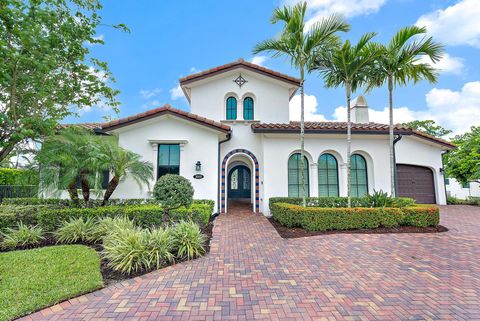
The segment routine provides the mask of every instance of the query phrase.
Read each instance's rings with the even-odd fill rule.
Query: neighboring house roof
[[[248,62],[241,58],[236,61],[197,73],[182,78],[181,77],[179,81],[182,86],[186,84],[194,82],[203,79],[232,70],[240,68],[244,68],[251,71],[273,78],[299,86],[301,82],[301,80],[297,78],[289,76],[261,66]]]
[[[290,122],[288,123],[260,123],[252,124],[252,130],[256,133],[300,133],[300,122]],[[346,133],[347,129],[347,122],[305,122],[305,133],[320,133],[324,134],[333,133]],[[352,123],[352,134],[389,134],[389,125],[371,122],[367,123]],[[451,148],[455,148],[455,145],[447,141],[424,133],[399,124],[394,127],[394,134],[411,135],[416,136],[445,146]]]
[[[167,104],[162,107],[151,110],[128,117],[123,118],[104,123],[100,126],[103,130],[108,131],[123,127],[146,120],[164,115],[172,115],[195,123],[218,130],[224,132],[230,132],[231,129],[230,126],[206,118],[198,115],[194,114],[178,109],[174,108]]]

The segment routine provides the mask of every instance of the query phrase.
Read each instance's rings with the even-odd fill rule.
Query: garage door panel
[[[409,165],[397,164],[397,172],[398,192],[400,197],[409,197],[415,199],[419,203],[431,204],[436,203],[435,194],[435,188],[433,176],[433,172],[428,168],[419,166]]]

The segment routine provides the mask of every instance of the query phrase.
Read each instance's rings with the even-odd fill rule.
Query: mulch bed
[[[400,233],[434,233],[445,232],[449,229],[441,225],[434,227],[423,227],[403,226],[395,228],[387,228],[365,229],[342,230],[328,231],[308,231],[302,228],[289,228],[282,225],[276,221],[272,218],[268,218],[269,221],[274,227],[282,238],[288,239],[289,238],[296,238],[314,236],[322,235],[339,234],[377,234]]]

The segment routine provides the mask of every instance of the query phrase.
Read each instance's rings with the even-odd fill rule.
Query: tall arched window
[[[252,98],[250,97],[246,97],[243,102],[243,116],[244,120],[253,120],[254,118],[254,102]]]
[[[331,154],[326,154],[320,155],[318,163],[318,179],[319,197],[339,197],[338,171],[338,164],[336,158]]]
[[[351,186],[351,196],[356,197],[360,197],[364,196],[368,194],[368,187],[367,166],[366,161],[364,157],[358,154],[353,154],[351,157],[351,166],[350,170],[351,174],[350,180]]]
[[[291,155],[288,161],[288,197],[302,197],[301,174],[300,170],[301,166],[301,157],[300,153],[296,153]],[[309,169],[308,171],[309,166],[308,161],[306,157],[304,157],[304,166],[305,188],[305,196],[309,196]]]
[[[232,97],[228,97],[226,104],[226,119],[229,120],[236,120],[237,118],[237,102],[236,98],[231,96]]]

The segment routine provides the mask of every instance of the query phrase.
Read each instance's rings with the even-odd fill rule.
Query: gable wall
[[[243,106],[242,99],[249,93],[254,100],[254,119],[264,122],[289,122],[289,90],[288,85],[248,71],[235,70],[221,75],[221,77],[215,77],[195,86],[191,90],[191,112],[218,121],[226,120],[226,100],[230,94],[237,98],[237,119],[243,119]],[[233,81],[240,73],[248,82],[244,84],[241,88]]]

